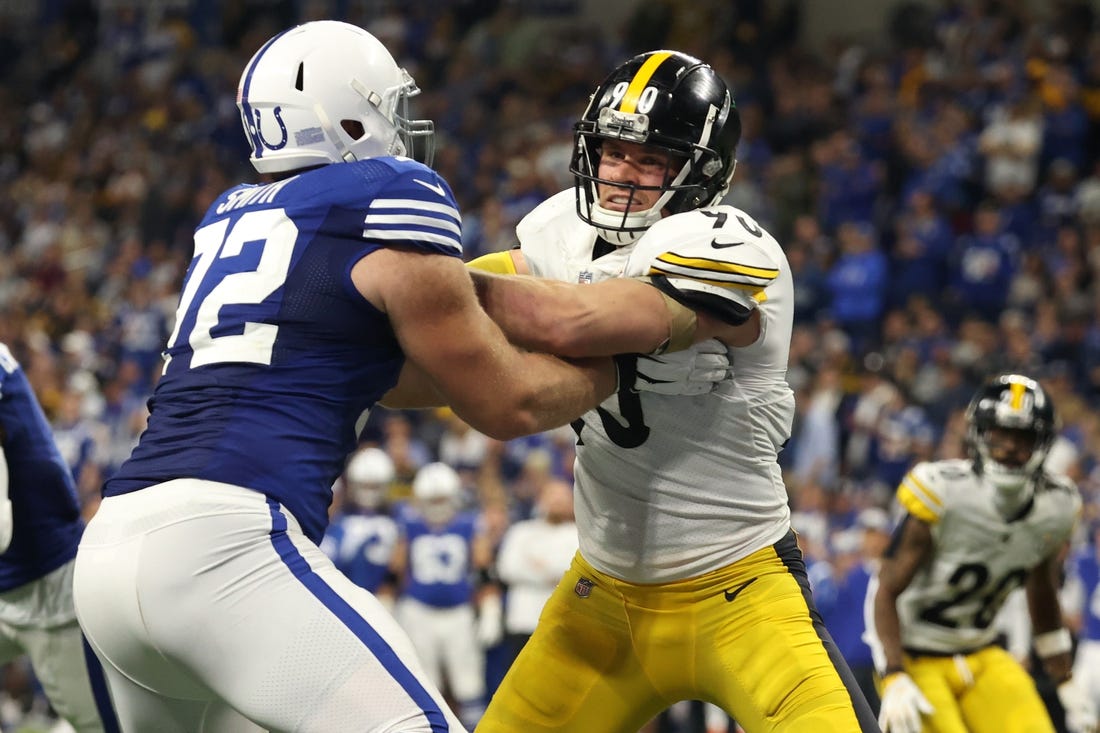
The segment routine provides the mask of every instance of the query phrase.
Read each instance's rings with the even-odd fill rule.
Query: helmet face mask
[[[710,66],[686,54],[669,51],[656,51],[636,56],[613,71],[596,90],[582,118],[574,127],[574,146],[571,168],[575,178],[578,217],[597,228],[604,240],[621,245],[635,241],[664,215],[688,211],[716,203],[726,192],[736,164],[734,153],[740,137],[740,120],[727,87]],[[630,185],[601,176],[601,157],[607,140],[643,145],[653,153],[668,156],[683,163],[658,186]],[[611,185],[632,196],[630,211],[614,211],[601,206],[600,189]],[[642,190],[661,192],[654,203],[644,210],[633,207],[633,195]]]
[[[967,445],[977,472],[992,483],[1001,494],[1028,498],[1056,435],[1057,417],[1049,397],[1037,382],[1025,376],[1010,374],[996,377],[982,386],[972,399],[967,411],[968,428]]]
[[[412,120],[408,111],[408,99],[420,92],[411,76],[398,66],[386,48],[369,33],[353,25],[335,21],[317,21],[298,26],[272,38],[249,60],[240,80],[237,100],[245,133],[253,148],[250,160],[260,173],[286,172],[321,165],[385,156],[412,155],[411,145],[425,148],[416,155],[427,164],[431,164],[434,124],[427,120]]]

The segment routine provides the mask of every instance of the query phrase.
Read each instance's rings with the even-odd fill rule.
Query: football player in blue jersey
[[[6,345],[0,343],[0,665],[26,653],[53,708],[80,733],[118,731],[101,666],[86,647],[75,614],[72,591],[73,562],[84,526],[72,473],[59,452],[43,412],[24,373]]]
[[[390,569],[398,537],[398,526],[388,510],[388,493],[396,474],[393,461],[385,451],[373,446],[364,446],[357,449],[349,459],[342,477],[342,498],[339,511],[327,529],[320,546],[340,571],[356,584],[370,591],[391,609],[395,591]]]
[[[79,621],[104,666],[123,729],[142,732],[274,730],[327,733],[342,730],[438,733],[463,730],[416,659],[410,640],[374,596],[345,578],[317,546],[326,525],[332,486],[371,407],[396,385],[404,366],[415,378],[416,394],[445,402],[474,428],[500,440],[565,424],[613,393],[636,381],[629,359],[594,358],[569,361],[513,348],[480,305],[462,258],[460,217],[450,187],[427,166],[406,156],[410,145],[430,139],[431,122],[410,120],[405,101],[419,90],[379,41],[357,26],[318,20],[280,33],[256,51],[239,80],[238,103],[254,166],[268,182],[233,186],[213,202],[195,231],[194,247],[146,429],[131,456],[105,485],[103,502],[84,535],[77,557],[74,592]],[[648,351],[673,337],[670,312],[656,288],[624,280],[636,296],[613,330],[618,351]]]
[[[477,640],[475,602],[479,589],[477,582],[492,564],[492,547],[475,511],[467,509],[461,479],[456,471],[445,463],[437,462],[421,467],[413,482],[413,500],[401,517],[402,537],[395,555],[394,570],[401,575],[402,592],[396,606],[395,616],[408,633],[429,675],[436,684],[449,689],[462,722],[472,728],[483,713],[485,705],[485,656]]]

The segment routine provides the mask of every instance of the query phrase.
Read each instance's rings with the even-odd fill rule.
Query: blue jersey
[[[448,608],[471,602],[473,594],[471,558],[471,544],[477,528],[477,514],[473,512],[461,512],[443,527],[433,527],[412,511],[405,514],[403,530],[409,548],[404,593],[426,605]]]
[[[7,551],[0,555],[0,592],[5,592],[42,577],[74,558],[84,525],[81,515],[72,474],[56,446],[47,420],[22,370],[5,345],[0,344],[0,427],[4,452],[8,464],[9,492],[13,514],[13,537]]]
[[[380,248],[391,246],[461,258],[460,217],[450,188],[429,168],[406,158],[379,158],[322,167],[271,184],[237,186],[222,194],[212,205],[195,233],[195,254],[186,274],[163,374],[149,403],[149,424],[132,455],[105,485],[104,496],[120,495],[179,477],[231,483],[261,492],[294,514],[308,538],[319,543],[326,523],[332,488],[370,407],[395,384],[405,359],[387,318],[360,295],[351,280],[351,269],[361,258]]]
[[[1077,552],[1072,558],[1070,564],[1072,574],[1081,584],[1083,593],[1084,605],[1082,612],[1082,621],[1081,638],[1100,642],[1100,551],[1090,544]]]
[[[78,480],[88,464],[94,464],[97,447],[92,425],[87,420],[80,420],[64,425],[56,423],[51,426],[52,434],[59,451],[74,477]]]
[[[357,585],[375,593],[387,577],[398,535],[397,523],[390,516],[383,514],[365,514],[349,513],[337,516],[327,529],[320,546],[340,571]]]

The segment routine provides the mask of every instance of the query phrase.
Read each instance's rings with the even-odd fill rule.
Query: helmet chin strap
[[[599,235],[610,244],[621,246],[632,244],[642,237],[648,228],[661,219],[660,210],[652,208],[642,212],[625,214],[608,210],[596,203],[592,205],[590,215]],[[630,230],[619,229],[623,226],[629,227]]]

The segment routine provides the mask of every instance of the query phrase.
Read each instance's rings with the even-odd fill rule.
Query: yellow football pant
[[[594,571],[579,554],[544,609],[538,627],[498,689],[476,733],[636,733],[644,723],[676,701],[697,698],[723,707],[750,733],[848,733],[878,730],[868,706],[810,604],[804,568],[792,532],[784,539],[729,566],[697,578],[660,585],[635,585]]]
[[[1009,653],[1000,647],[989,647],[974,653],[952,657],[917,656],[905,658],[905,669],[934,708],[934,713],[924,718],[923,733],[1055,733],[1053,725],[1031,677]]]

